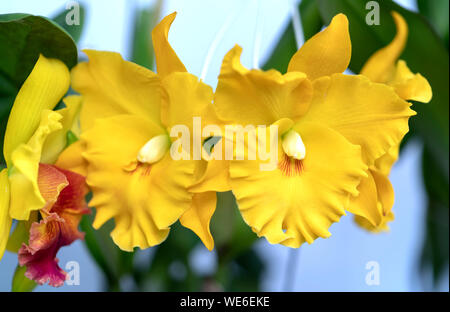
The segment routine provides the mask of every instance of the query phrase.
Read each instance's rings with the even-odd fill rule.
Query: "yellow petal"
[[[12,219],[9,214],[10,191],[8,178],[7,169],[3,169],[0,173],[0,260],[2,259],[8,240],[12,223]]]
[[[210,191],[223,192],[230,191],[231,189],[229,173],[229,160],[225,160],[224,157],[222,160],[218,160],[214,159],[208,161],[202,160],[197,163],[197,170],[202,171],[196,174],[200,175],[196,180],[195,184],[190,187],[190,192],[198,193]]]
[[[31,211],[38,210],[44,207],[45,201],[39,190],[38,183],[38,173],[42,147],[47,137],[53,132],[62,128],[60,121],[62,117],[59,113],[45,109],[42,113],[41,122],[36,131],[30,139],[27,144],[22,144],[15,149],[11,156],[11,165],[8,172],[10,184],[11,199],[10,204],[10,216],[15,219],[20,220],[28,220]]]
[[[330,24],[326,29],[309,39],[293,56],[288,66],[288,72],[302,72],[307,74],[309,79],[313,80],[320,77],[343,72],[348,68],[351,56],[351,43],[349,34],[347,17],[343,14],[338,14],[332,20]]]
[[[111,234],[114,241],[121,249],[131,251],[135,247],[146,248],[161,243],[168,235],[170,226],[191,206],[192,195],[186,189],[193,183],[194,161],[172,160],[169,153],[158,162],[152,165],[137,163],[136,158],[141,147],[151,138],[164,133],[164,129],[141,116],[121,115],[113,117],[101,119],[91,128],[81,135],[86,144],[86,150],[83,155],[88,163],[87,184],[92,188],[93,198],[89,205],[96,207],[97,211],[93,227],[98,228],[112,217],[115,221],[115,227]],[[110,140],[113,134],[115,140]]]
[[[199,193],[210,191],[223,192],[230,191],[231,189],[229,173],[229,160],[225,160],[225,150],[224,143],[225,139],[219,138],[218,140],[212,139],[214,142],[212,147],[207,143],[202,145],[204,151],[210,150],[209,158],[200,160],[201,161],[196,162],[195,174],[195,183],[190,187],[190,192]],[[219,152],[216,156],[215,152]]]
[[[152,34],[153,45],[155,54],[156,62],[157,73],[162,77],[174,72],[185,72],[187,71],[184,65],[179,59],[177,55],[170,45],[168,38],[168,34],[170,27],[174,20],[176,16],[176,11],[162,19],[160,23],[153,29]]]
[[[395,64],[404,49],[408,35],[408,25],[401,15],[396,12],[392,12],[395,24],[396,24],[397,32],[390,44],[374,53],[365,64],[360,73],[375,82],[385,83],[389,81],[394,71]]]
[[[354,221],[361,227],[371,232],[376,233],[384,232],[389,231],[389,228],[388,223],[394,220],[394,215],[392,211],[382,219],[382,223],[378,226],[374,226],[366,219],[362,217],[355,215]]]
[[[359,195],[355,197],[351,197],[347,210],[355,215],[359,216],[368,220],[368,222],[374,226],[379,226],[382,220],[382,215],[379,209],[378,204],[378,200],[377,187],[373,176],[370,170],[368,172],[368,177],[361,179],[361,183],[358,186]]]
[[[411,104],[399,98],[392,88],[382,84],[374,83],[364,76],[354,76],[335,74],[330,77],[324,77],[314,81],[314,96],[308,113],[302,119],[306,121],[318,122],[339,132],[351,142],[362,147],[363,159],[369,166],[377,159],[386,153],[390,147],[398,145],[409,129],[408,118],[416,113],[409,108]]]
[[[387,153],[382,156],[375,161],[375,169],[385,176],[388,176],[394,163],[397,161],[399,154],[400,144],[390,148]]]
[[[57,111],[62,117],[61,123],[63,128],[50,134],[47,138],[42,149],[41,162],[47,164],[53,164],[57,159],[60,154],[65,148],[67,144],[67,132],[72,129],[73,129],[75,124],[79,123],[79,116],[81,108],[82,100],[81,96],[72,95],[67,97],[63,100],[66,106],[66,108],[61,109]]]
[[[192,74],[176,72],[166,76],[162,81],[161,112],[161,119],[163,124],[168,128],[169,132],[171,127],[177,125],[184,125],[192,129],[193,125],[193,117],[203,117],[207,111],[207,107],[210,106],[213,99],[213,92],[211,87],[205,84]]]
[[[69,72],[64,63],[59,60],[53,59],[48,59],[41,55],[40,56],[31,73],[25,81],[17,95],[10,114],[5,134],[4,149],[4,156],[9,166],[11,159],[11,154],[20,144],[27,143],[35,131],[39,124],[41,117],[41,112],[45,109],[53,109],[67,91],[69,87]]]
[[[388,177],[377,170],[371,170],[371,173],[374,179],[376,186],[378,198],[382,210],[381,213],[382,218],[384,219],[388,216],[391,211],[394,204],[394,191],[392,185],[389,180]]]
[[[217,199],[216,192],[211,191],[202,193],[194,194],[191,207],[182,215],[180,219],[180,223],[185,227],[191,229],[202,241],[207,249],[211,251],[214,247],[214,241],[210,231],[210,221],[213,215],[216,208]]]
[[[82,140],[78,140],[67,147],[59,156],[55,164],[57,167],[71,171],[79,174],[83,176],[87,176],[87,163],[82,155],[85,149],[85,142]]]
[[[369,177],[373,183],[370,190],[367,186],[360,187],[360,196],[351,202],[349,211],[355,214],[355,222],[363,228],[372,232],[388,231],[388,222],[392,221],[394,217],[392,210],[394,202],[394,190],[387,176],[375,169],[371,169],[369,172]],[[375,189],[375,200],[373,197],[373,186]],[[368,197],[369,191],[371,192],[370,199]],[[359,198],[363,195],[363,199]],[[368,183],[363,181],[362,183]]]
[[[360,178],[364,176],[366,167],[361,160],[361,147],[349,143],[345,138],[335,131],[313,123],[302,122],[294,126],[294,130],[301,134],[307,151],[305,159],[293,161],[286,158],[281,146],[281,140],[278,141],[278,167],[271,171],[262,171],[259,165],[263,161],[247,160],[233,160],[230,164],[230,175],[232,188],[242,215],[247,224],[260,236],[265,236],[270,243],[279,243],[291,247],[298,247],[304,242],[312,243],[317,237],[330,237],[328,229],[332,223],[339,221],[340,216],[345,214],[344,210],[349,194],[356,195]]]
[[[426,103],[430,102],[432,97],[432,91],[431,87],[426,79],[420,74],[413,74],[407,66],[406,62],[402,60],[398,60],[394,76],[392,80],[387,83],[393,87],[398,95],[403,99],[408,100],[412,100],[421,102]]]
[[[81,120],[81,127],[83,131],[91,127],[96,119],[122,114],[134,114],[146,117],[159,124],[160,116],[160,81],[157,75],[149,70],[136,64],[123,60],[119,53],[88,50],[85,51],[89,58],[89,61],[80,63],[72,70],[72,87],[83,96],[83,105],[80,116]]]
[[[227,122],[239,124],[244,126],[250,124],[255,125],[269,125],[282,118],[289,118],[296,121],[305,114],[308,109],[312,94],[312,86],[304,73],[288,73],[283,75],[274,70],[263,72],[259,70],[247,70],[240,63],[240,55],[242,50],[239,46],[235,46],[224,58],[214,101],[215,108],[219,118]]]

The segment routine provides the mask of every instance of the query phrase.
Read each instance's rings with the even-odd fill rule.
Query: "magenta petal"
[[[61,246],[60,241],[60,228],[64,221],[56,214],[51,214],[39,223],[33,223],[30,230],[30,246],[23,244],[18,253],[19,264],[22,266],[26,265],[27,269],[25,275],[28,278],[35,281],[41,285],[47,283],[52,286],[58,287],[63,285],[66,278],[66,274],[58,265],[58,260],[56,254]]]

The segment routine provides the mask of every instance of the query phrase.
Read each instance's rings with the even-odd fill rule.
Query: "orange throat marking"
[[[283,158],[278,164],[278,168],[282,171],[283,175],[290,177],[294,176],[298,176],[302,173],[304,169],[303,160],[294,159],[293,157],[290,157],[285,154],[283,154]]]
[[[152,166],[151,165],[146,163],[142,163],[138,161],[133,161],[128,165],[123,168],[123,169],[130,174],[134,175],[135,174],[139,174],[139,176],[144,177],[150,175],[151,170]]]

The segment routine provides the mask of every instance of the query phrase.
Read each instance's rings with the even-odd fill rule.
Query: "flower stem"
[[[288,256],[285,274],[284,291],[289,292],[290,292],[294,291],[295,281],[297,273],[297,270],[300,259],[300,248],[296,249],[290,248],[288,252]]]
[[[294,33],[297,46],[297,50],[298,49],[303,45],[303,33],[299,11],[297,2],[296,0],[292,0],[291,9],[291,17],[293,25]]]

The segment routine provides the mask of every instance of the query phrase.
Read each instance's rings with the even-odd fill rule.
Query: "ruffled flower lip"
[[[65,185],[61,190],[57,196],[56,202],[52,205],[51,197],[47,198],[47,204],[45,208],[40,211],[42,218],[41,222],[35,222],[31,225],[30,232],[30,236],[28,245],[24,243],[18,253],[19,265],[27,267],[25,276],[30,279],[41,285],[47,283],[51,286],[58,287],[63,285],[68,275],[58,265],[59,260],[56,256],[60,248],[69,245],[77,239],[84,239],[84,234],[78,230],[78,225],[81,219],[82,215],[91,213],[84,200],[87,190],[84,177],[76,173],[61,169],[55,166],[40,164],[39,172],[40,180],[39,181],[41,192],[45,194],[45,189],[46,185]]]

